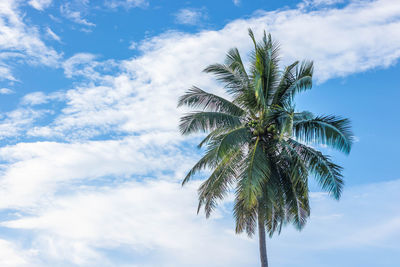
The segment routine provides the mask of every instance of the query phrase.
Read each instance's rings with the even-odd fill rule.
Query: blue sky
[[[225,199],[210,220],[196,214],[196,191],[199,181],[193,181],[182,189],[180,182],[185,173],[201,154],[195,146],[201,136],[181,137],[178,131],[178,119],[185,110],[176,108],[177,98],[192,85],[224,96],[222,86],[200,70],[209,64],[222,61],[227,50],[236,46],[245,57],[252,47],[246,31],[250,26],[259,37],[265,29],[281,44],[283,65],[299,59],[312,59],[315,63],[315,87],[297,98],[297,108],[309,110],[319,114],[335,114],[351,118],[357,140],[349,157],[327,150],[344,168],[346,186],[340,202],[332,200],[311,181],[312,216],[302,233],[287,225],[281,234],[267,241],[271,266],[398,266],[400,249],[399,162],[398,121],[400,34],[400,2],[396,0],[377,0],[231,1],[75,0],[67,1],[45,0],[5,0],[0,2],[0,227],[0,266],[234,266],[258,266],[257,239],[235,234],[231,213],[232,198]]]

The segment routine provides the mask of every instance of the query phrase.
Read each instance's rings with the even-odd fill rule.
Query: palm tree
[[[215,75],[224,86],[232,101],[194,87],[180,97],[178,105],[201,110],[184,115],[181,119],[180,130],[183,135],[206,131],[208,134],[198,147],[206,147],[204,156],[196,163],[183,180],[183,184],[187,183],[195,174],[204,169],[212,170],[211,175],[198,188],[199,198],[198,213],[203,206],[207,219],[220,200],[233,191],[235,192],[234,211],[237,233],[246,232],[251,237],[258,228],[261,264],[262,267],[268,266],[266,246],[266,230],[271,237],[275,232],[280,233],[283,225],[291,223],[301,230],[310,214],[308,190],[308,176],[313,175],[323,189],[336,199],[340,198],[343,185],[341,167],[332,162],[330,158],[309,145],[326,145],[348,154],[351,148],[353,137],[349,120],[335,116],[316,116],[307,111],[296,112],[293,101],[295,94],[312,88],[313,63],[308,61],[296,62],[279,71],[279,45],[264,33],[262,41],[256,42],[253,32],[249,29],[249,34],[255,47],[251,53],[249,69],[245,68],[238,50],[234,48],[227,53],[225,64],[214,64],[207,67],[204,71]]]

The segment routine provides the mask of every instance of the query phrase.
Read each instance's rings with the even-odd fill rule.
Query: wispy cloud
[[[63,16],[78,24],[89,27],[93,27],[97,25],[89,21],[85,18],[83,17],[82,10],[86,10],[87,9],[88,1],[84,1],[80,2],[72,1],[74,2],[68,2],[60,6],[60,11]]]
[[[149,2],[146,0],[106,0],[105,3],[105,4],[107,7],[115,9],[115,8],[122,7],[127,9],[137,7],[145,7],[149,5]]]
[[[131,40],[129,47],[130,50],[133,50],[137,48],[138,44],[136,42],[132,41]]]
[[[207,18],[207,16],[204,9],[184,8],[185,9],[180,9],[175,15],[175,17],[176,23],[181,24],[192,25],[196,25],[200,24],[203,20]]]
[[[6,95],[8,94],[12,94],[15,92],[11,89],[7,88],[0,88],[0,94]]]
[[[61,42],[61,38],[56,34],[48,27],[47,26],[46,31],[48,36],[55,40],[59,42]]]
[[[50,101],[58,100],[62,100],[63,94],[58,92],[55,92],[50,94],[46,94],[42,92],[38,91],[39,92],[35,92],[27,94],[22,98],[21,103],[22,105],[26,105],[33,106],[47,103]]]
[[[241,4],[241,0],[233,0],[234,5],[239,6]]]
[[[299,7],[304,7],[302,8],[309,7],[315,7],[328,6],[342,3],[349,2],[348,0],[302,0],[304,1],[299,4]]]

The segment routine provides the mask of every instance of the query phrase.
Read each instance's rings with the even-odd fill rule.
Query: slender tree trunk
[[[264,216],[260,216],[260,214],[259,214],[258,218],[258,222],[259,240],[260,257],[261,261],[261,267],[268,267],[267,253],[266,242],[265,227],[264,222],[262,218]]]

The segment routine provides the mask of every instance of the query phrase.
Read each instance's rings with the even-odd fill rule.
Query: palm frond
[[[190,180],[190,178],[194,175],[199,171],[207,167],[216,166],[220,164],[221,160],[225,158],[233,152],[231,151],[236,151],[237,149],[241,149],[244,144],[250,142],[251,136],[247,128],[245,127],[240,127],[229,131],[223,132],[218,129],[214,130],[211,134],[215,134],[211,137],[207,136],[205,141],[204,139],[200,145],[203,145],[203,142],[207,142],[208,144],[206,153],[204,157],[197,162],[194,166],[189,172],[183,181],[183,185]]]
[[[207,180],[199,187],[199,203],[197,212],[199,212],[204,203],[204,207],[207,219],[216,206],[217,205],[217,201],[222,199],[228,192],[230,187],[233,183],[238,171],[237,166],[243,158],[243,153],[240,148],[236,149],[237,150],[232,150],[224,156],[224,157]]]
[[[213,140],[218,139],[220,139],[220,135],[221,136],[226,133],[232,130],[232,128],[228,127],[229,128],[222,127],[220,128],[218,128],[210,132],[197,146],[198,148],[202,148],[203,146],[207,144]]]
[[[251,139],[251,133],[250,133],[248,128],[246,127],[240,127],[235,129],[234,129],[226,133],[222,136],[220,138],[217,154],[220,157],[233,148],[239,147],[243,145],[243,144],[250,143]]]
[[[289,215],[292,219],[293,223],[299,230],[303,228],[309,216],[310,212],[309,204],[308,199],[308,172],[301,159],[297,158],[294,163],[291,167],[291,171],[289,179],[285,179],[283,184],[285,188],[286,203]]]
[[[225,61],[225,64],[231,69],[236,72],[239,73],[241,78],[243,82],[248,84],[249,82],[249,78],[245,68],[243,64],[243,62],[238,49],[237,48],[233,48],[228,51]]]
[[[219,64],[218,63],[210,65],[204,69],[204,72],[214,74],[219,82],[223,83],[228,93],[232,94],[234,96],[240,95],[243,92],[247,86],[246,81],[243,80],[240,73],[236,70],[231,69],[230,67],[223,64]]]
[[[273,104],[281,105],[286,102],[291,102],[297,93],[307,90],[312,88],[313,65],[313,61],[303,61],[299,66],[297,61],[288,67],[282,76],[278,88],[274,94]]]
[[[249,209],[257,205],[257,199],[262,193],[262,186],[269,177],[270,168],[269,170],[268,158],[264,152],[261,144],[260,143],[260,137],[258,137],[255,142],[249,150],[249,152],[243,162],[244,166],[240,175],[236,194],[238,194],[239,198],[243,199],[245,207],[249,208]]]
[[[248,208],[245,203],[243,198],[239,195],[236,195],[236,198],[234,204],[234,208],[233,213],[236,223],[235,232],[237,233],[241,233],[245,231],[249,237],[253,236],[257,227],[257,206],[251,207],[253,208]]]
[[[314,149],[306,145],[300,143],[290,138],[287,142],[292,151],[298,154],[302,159],[305,163],[310,171],[315,177],[323,190],[327,191],[328,193],[336,199],[340,198],[344,182],[343,181],[343,177],[341,173],[342,167],[331,162],[329,157]]]
[[[187,114],[180,119],[180,123],[179,127],[182,134],[185,135],[197,132],[205,132],[214,130],[220,127],[226,127],[235,128],[241,125],[240,117],[220,112],[206,112],[200,111],[198,112],[194,112]]]
[[[237,116],[241,116],[245,111],[230,101],[218,96],[204,91],[197,87],[193,87],[180,97],[178,103],[178,107],[185,105],[192,108],[200,108],[204,110],[218,112],[223,112],[232,115]]]
[[[279,84],[276,88],[275,92],[274,93],[273,99],[271,103],[273,105],[277,105],[281,102],[281,98],[294,82],[296,78],[295,75],[296,77],[295,69],[299,62],[297,61],[286,67],[281,76],[281,78]]]
[[[353,140],[353,134],[351,131],[351,125],[349,119],[342,118],[335,116],[329,115],[331,116],[320,116],[310,119],[297,120],[293,122],[293,128],[294,136],[299,140],[308,143],[324,144],[343,152],[347,154],[350,152]]]
[[[189,182],[192,177],[198,172],[207,168],[212,168],[218,164],[219,160],[217,156],[218,147],[213,147],[215,148],[209,149],[207,150],[205,154],[190,170],[185,177],[182,182],[182,186]]]

